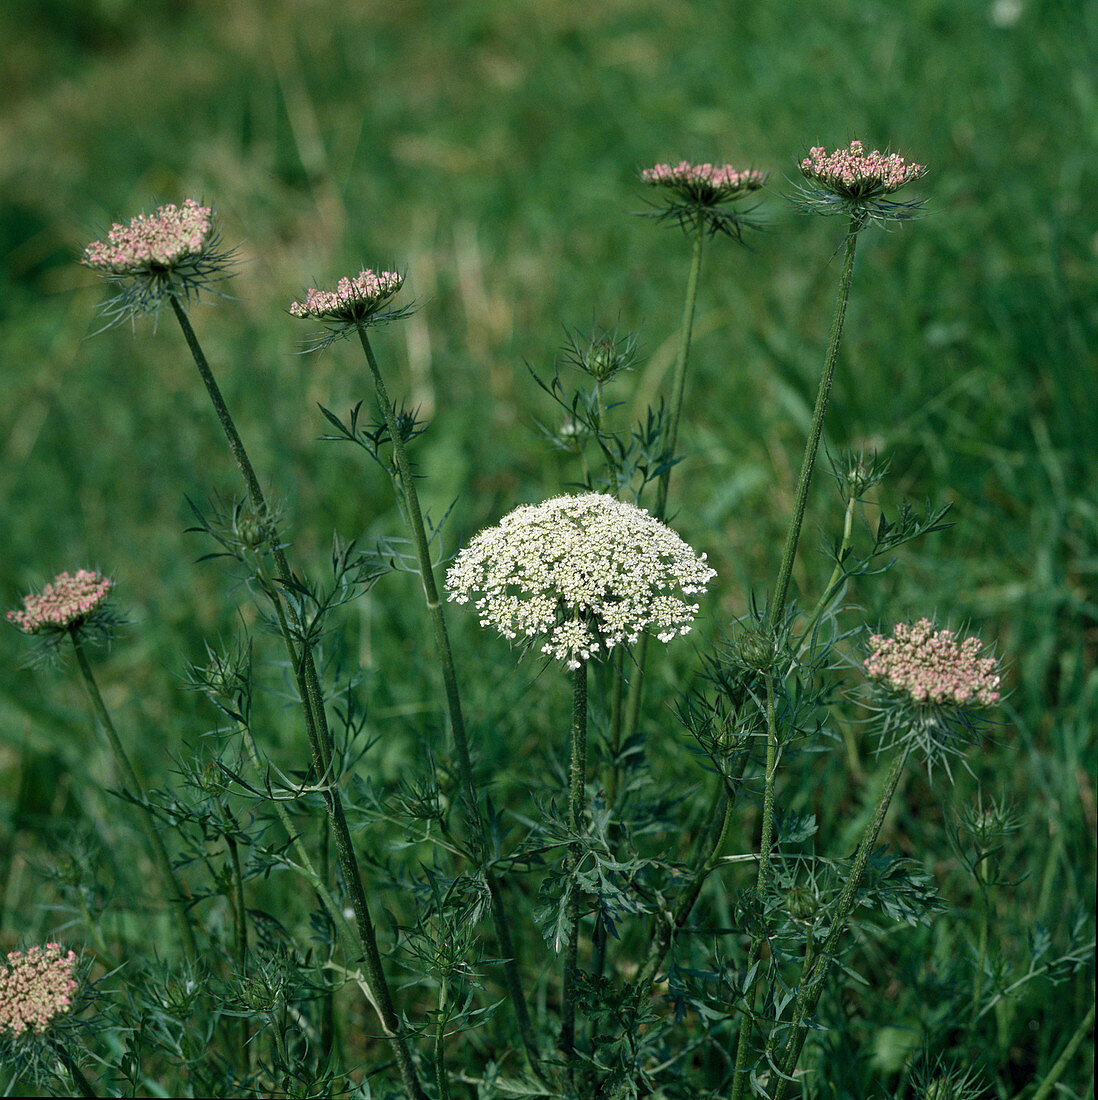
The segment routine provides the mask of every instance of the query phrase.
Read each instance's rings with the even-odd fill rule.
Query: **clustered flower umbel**
[[[138,215],[127,225],[113,224],[105,241],[94,241],[84,249],[82,264],[107,275],[134,275],[159,268],[167,269],[202,256],[213,235],[213,210],[189,198],[180,206],[170,204],[159,207],[153,215]]]
[[[799,165],[805,178],[839,197],[855,199],[868,198],[895,192],[911,180],[923,175],[927,169],[923,165],[907,163],[898,153],[883,153],[876,149],[867,155],[861,142],[854,139],[848,148],[838,149],[830,153],[821,147],[813,147]]]
[[[645,183],[670,189],[688,201],[704,204],[724,202],[740,194],[759,189],[765,181],[765,174],[756,170],[737,170],[731,165],[693,164],[684,160],[673,166],[664,162],[641,171],[641,178]]]
[[[0,1033],[8,1031],[17,1037],[30,1030],[40,1035],[54,1018],[68,1010],[78,985],[73,973],[77,958],[73,951],[65,952],[59,943],[48,943],[44,949],[36,946],[24,951],[12,951],[7,954],[5,965],[0,966]]]
[[[26,634],[37,634],[48,631],[67,631],[81,625],[100,609],[107,599],[114,582],[110,579],[94,571],[80,570],[73,574],[63,572],[45,585],[40,593],[23,596],[24,610],[12,610],[7,613],[7,619]]]
[[[482,626],[494,626],[507,639],[545,637],[541,651],[576,668],[591,656],[607,654],[616,644],[635,643],[642,632],[654,633],[663,643],[688,632],[699,607],[679,597],[703,593],[716,572],[669,528],[638,507],[598,493],[562,497],[515,509],[494,526],[478,533],[456,557],[446,576],[449,600],[466,604],[473,593],[482,593],[475,601]]]
[[[945,705],[994,705],[1000,700],[998,663],[993,657],[979,657],[983,647],[977,637],[969,637],[958,643],[953,632],[947,629],[935,630],[930,620],[924,618],[913,624],[896,624],[891,637],[874,633],[869,639],[870,653],[863,663],[868,675],[918,704]]]
[[[304,302],[293,302],[289,308],[290,315],[301,318],[312,318],[323,321],[352,322],[363,321],[377,312],[403,285],[404,277],[397,272],[366,269],[352,278],[340,278],[334,290],[308,289]]]

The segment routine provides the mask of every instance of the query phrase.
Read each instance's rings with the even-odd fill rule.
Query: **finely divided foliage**
[[[288,314],[323,326],[315,348],[352,333],[361,341],[381,418],[367,428],[321,408],[338,439],[359,444],[386,473],[410,540],[388,536],[363,549],[337,534],[326,583],[291,553],[184,306],[224,269],[211,208],[192,199],[133,219],[86,248],[81,262],[117,285],[114,313],[130,317],[169,301],[242,476],[246,496],[200,514],[196,529],[244,574],[259,607],[238,610],[255,632],[208,651],[190,677],[217,709],[219,727],[184,741],[150,790],[126,753],[132,727],[113,721],[83,642],[110,632],[112,580],[89,569],[60,574],[6,617],[41,646],[71,646],[96,725],[110,749],[123,798],[113,806],[145,830],[133,862],[79,858],[56,890],[88,944],[84,957],[117,987],[104,992],[76,977],[77,955],[55,943],[10,953],[0,967],[0,1063],[13,1058],[15,1083],[44,1082],[60,1094],[343,1096],[448,1100],[459,1096],[631,1100],[644,1096],[784,1099],[792,1086],[831,1095],[971,1095],[1014,1054],[1007,996],[1029,981],[1066,982],[1089,963],[1088,921],[1077,919],[1058,951],[1039,925],[1022,967],[989,942],[998,853],[1014,826],[999,805],[959,815],[954,845],[984,908],[979,928],[963,902],[934,932],[949,949],[926,953],[934,1013],[888,952],[859,958],[890,921],[908,922],[889,942],[917,951],[928,941],[904,940],[944,910],[919,860],[886,853],[888,809],[915,748],[935,760],[975,742],[980,712],[1000,702],[1002,670],[977,640],[921,620],[869,635],[860,692],[836,690],[864,627],[845,599],[883,554],[942,526],[945,509],[879,515],[868,545],[856,522],[888,464],[848,455],[832,463],[844,512],[826,585],[796,557],[836,367],[859,233],[917,206],[887,198],[926,169],[854,142],[831,153],[816,147],[800,162],[805,208],[850,217],[834,315],[780,562],[752,585],[744,617],[717,624],[726,641],[681,648],[673,676],[654,645],[690,633],[716,571],[663,520],[689,402],[688,367],[705,240],[739,236],[748,223],[737,203],[762,189],[766,175],[726,164],[663,162],[640,173],[658,213],[687,231],[693,250],[670,390],[634,429],[623,423],[637,337],[596,325],[590,340],[566,329],[575,391],[558,374],[544,390],[569,416],[553,440],[588,491],[518,507],[468,541],[437,585],[439,529],[421,511],[417,488],[431,461],[411,451],[428,426],[392,399],[368,331],[411,311],[389,305],[405,276],[368,268],[290,304]],[[416,696],[409,709],[360,706],[360,685],[377,682],[346,657],[341,609],[400,569],[417,573],[424,642],[397,646],[377,666],[393,698]],[[550,675],[512,695],[513,716],[488,695],[485,655],[449,639],[448,604],[472,604],[482,625],[567,667],[572,689],[570,761]],[[880,1070],[871,1026],[887,1012],[921,1035],[927,1051]],[[532,775],[519,748],[538,722],[560,735],[538,739],[546,763]],[[831,778],[816,791],[788,775],[809,752]],[[408,715],[408,738],[361,762],[369,747],[393,737],[392,710]],[[1044,1100],[1063,1074],[1048,1048],[1036,1097]],[[857,820],[858,836],[829,837],[816,818]],[[942,1061],[959,1047],[991,1053],[980,1064]],[[860,764],[862,727],[876,742],[880,764]],[[141,896],[118,920],[106,916],[127,889]],[[698,769],[681,754],[682,726],[697,744]],[[1093,1010],[1063,1050],[1075,1051],[1093,1023]],[[833,728],[849,733],[844,751],[830,756]],[[113,895],[91,876],[112,873]],[[829,1043],[854,1054],[830,1059]]]
[[[545,637],[540,650],[577,668],[581,659],[607,655],[616,645],[635,643],[644,631],[666,642],[689,631],[699,606],[679,597],[703,593],[716,572],[671,530],[641,509],[603,494],[591,493],[575,497],[557,497],[537,505],[518,507],[494,527],[481,531],[457,556],[446,577],[450,600],[463,604],[478,592],[475,604],[483,626],[493,626],[508,639]]]

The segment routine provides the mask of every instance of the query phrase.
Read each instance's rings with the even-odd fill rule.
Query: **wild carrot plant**
[[[721,164],[659,164],[640,173],[661,219],[683,230],[691,250],[670,389],[634,426],[620,423],[641,342],[626,328],[568,329],[562,364],[539,384],[561,426],[541,432],[573,464],[570,482],[541,502],[524,491],[471,539],[428,514],[418,486],[430,471],[453,499],[469,489],[419,465],[417,442],[431,427],[404,403],[386,334],[415,310],[399,271],[369,268],[306,292],[287,312],[318,327],[305,350],[343,356],[342,337],[358,339],[365,396],[344,415],[320,406],[329,440],[351,442],[387,473],[405,530],[373,541],[336,531],[328,564],[296,561],[289,519],[257,472],[216,378],[191,319],[192,306],[232,269],[211,207],[191,199],[117,225],[82,260],[117,288],[105,311],[112,323],[172,312],[244,484],[192,508],[209,559],[227,563],[239,585],[241,635],[192,655],[182,676],[209,700],[216,722],[142,781],[129,759],[125,717],[109,713],[89,648],[114,636],[124,586],[91,570],[60,574],[7,618],[62,661],[71,652],[121,781],[116,816],[140,827],[153,872],[136,863],[129,879],[146,926],[112,919],[89,862],[75,856],[56,874],[57,940],[10,953],[0,972],[0,1051],[14,1083],[85,1095],[634,1098],[846,1095],[849,1065],[869,1065],[849,1017],[884,1013],[920,982],[880,945],[932,934],[948,920],[971,932],[972,958],[954,959],[934,997],[911,995],[922,1014],[901,1063],[876,1075],[879,1094],[976,1098],[1002,1086],[1011,994],[1033,983],[1062,983],[1090,967],[1094,942],[1083,912],[1064,937],[1035,932],[1028,961],[997,947],[994,892],[1012,888],[1001,850],[1023,818],[1002,799],[948,808],[941,838],[973,880],[974,921],[940,894],[919,850],[896,854],[889,814],[922,763],[932,790],[951,784],[988,735],[1009,738],[1002,659],[939,608],[904,609],[870,625],[853,599],[910,542],[948,527],[946,504],[885,514],[876,497],[889,461],[865,450],[828,454],[840,506],[823,587],[798,590],[803,534],[833,386],[852,385],[839,354],[861,235],[915,215],[920,204],[893,197],[926,169],[855,141],[841,150],[814,148],[800,161],[799,210],[842,217],[837,299],[784,537],[768,574],[737,595],[709,564],[716,536],[675,500],[673,470],[691,449],[688,369],[705,247],[742,239],[766,175]],[[413,574],[424,604],[408,649],[429,654],[428,711],[400,782],[388,782],[375,763],[387,737],[339,633],[345,609],[359,599],[399,601],[399,572]],[[528,683],[528,713],[477,712],[491,664]],[[844,790],[798,790],[790,762],[836,757]],[[1050,1096],[1093,1025],[1093,1011],[1049,1061],[1033,1096]],[[813,810],[819,796],[841,802],[852,821],[843,835],[825,835]],[[532,752],[535,706],[561,728]],[[381,674],[394,685],[421,666],[394,662]],[[562,717],[560,671],[570,678],[570,722]]]

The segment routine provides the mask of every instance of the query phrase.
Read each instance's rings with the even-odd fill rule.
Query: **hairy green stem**
[[[774,673],[768,669],[765,677],[767,728],[767,750],[759,863],[756,887],[757,920],[764,921],[765,897],[770,877],[773,828],[774,792],[778,755],[778,741],[774,694]],[[764,930],[760,929],[753,938],[749,951],[746,973],[751,976],[746,994],[747,1009],[740,1027],[732,1085],[732,1100],[740,1100],[747,1080],[746,1064],[747,1052],[753,1027],[754,1013],[759,981],[759,972],[751,973],[760,959],[765,938]]]
[[[291,604],[290,611],[301,634],[299,653],[288,630],[284,636],[295,670],[315,772],[323,788],[323,794],[337,849],[337,857],[350,898],[372,1000],[394,1054],[405,1090],[413,1100],[426,1100],[410,1052],[405,1028],[395,1008],[384,972],[360,870],[339,790],[330,774],[332,742],[310,642],[305,636],[304,627]],[[287,585],[293,576],[275,531],[263,491],[183,306],[173,294],[170,301],[247,487],[257,516],[269,526],[270,545],[280,584]],[[267,594],[275,604],[282,603],[277,590],[273,585]]]
[[[562,1015],[560,1046],[565,1056],[568,1096],[575,1096],[575,1076],[577,1060],[575,1049],[576,983],[578,965],[579,920],[581,897],[576,875],[582,855],[582,843],[577,839],[571,846],[568,858],[569,883],[568,914],[568,931],[563,960]],[[586,779],[587,697],[587,660],[581,660],[573,675],[573,715],[571,737],[570,791],[570,823],[577,836],[582,832]]]
[[[703,212],[699,211],[695,222],[692,255],[672,386],[672,396],[667,427],[664,437],[664,455],[668,464],[673,460],[685,390],[686,369],[691,344],[696,302],[704,247],[705,221]],[[629,688],[624,726],[624,739],[628,740],[635,732],[639,718],[648,645],[648,634],[643,634],[637,645],[634,673]],[[665,518],[671,469],[669,465],[661,473],[657,488],[657,494],[653,517],[661,521]]]
[[[452,652],[412,469],[399,431],[391,401],[365,328],[361,325],[357,330],[374,381],[377,398],[390,435],[400,486],[404,499],[404,515],[412,538],[440,665],[452,733],[457,754],[467,821],[478,856],[482,860],[491,902],[491,910],[502,962],[505,982],[527,1057],[535,1070],[540,1064],[540,1056],[517,963],[509,921],[500,883],[488,860],[488,839],[479,804]]]
[[[129,789],[139,808],[146,836],[165,890],[176,910],[179,928],[185,953],[192,963],[198,958],[198,950],[193,928],[191,912],[150,809],[141,784],[134,770],[99,691],[93,672],[82,643],[76,631],[69,631],[83,681],[97,722],[107,739],[117,764]]]
[[[839,941],[845,932],[867,865],[910,751],[904,748],[894,758],[872,818],[865,829],[844,888],[840,896],[828,936],[814,962],[806,966],[800,983],[782,1066],[783,1075],[779,1080],[773,1100],[784,1100],[808,1032],[803,1025],[805,1020],[816,1008],[832,963],[837,954]]]
[[[852,219],[846,243],[837,303],[829,335],[823,371],[821,377],[795,495],[794,506],[774,594],[769,609],[769,623],[773,627],[783,615],[806,506],[808,491],[822,434],[822,429],[835,369],[851,282],[857,237],[862,224],[856,219]]]

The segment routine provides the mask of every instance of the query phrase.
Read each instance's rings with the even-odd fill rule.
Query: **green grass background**
[[[392,389],[433,421],[415,448],[426,503],[437,518],[456,499],[446,545],[579,476],[532,431],[553,414],[525,366],[550,374],[567,325],[639,327],[643,357],[618,394],[622,418],[666,390],[690,249],[679,231],[647,220],[637,169],[663,159],[725,160],[770,171],[762,232],[743,250],[720,239],[707,250],[673,502],[676,528],[720,570],[700,631],[711,634],[772,583],[833,302],[841,224],[795,214],[784,196],[808,146],[860,140],[925,162],[926,218],[863,236],[826,438],[830,446],[870,444],[894,458],[883,500],[954,501],[954,527],[903,553],[896,570],[857,594],[869,623],[927,614],[974,628],[1009,660],[1005,722],[971,764],[989,793],[1012,796],[1026,812],[1011,858],[1022,882],[1002,897],[1001,934],[1018,942],[1035,919],[1055,930],[1078,900],[1094,905],[1098,590],[1098,6],[1047,0],[701,4],[687,0],[396,2],[9,0],[0,10],[0,354],[4,383],[0,412],[0,594],[7,605],[60,570],[91,565],[113,574],[128,624],[101,669],[102,685],[147,774],[165,779],[167,760],[214,721],[177,680],[185,659],[200,659],[202,640],[232,633],[242,592],[203,552],[184,501],[237,492],[237,475],[172,318],[96,333],[104,288],[74,259],[115,220],[193,195],[214,203],[240,264],[224,299],[208,298],[191,314],[259,470],[287,508],[298,561],[322,564],[331,537],[401,533],[386,478],[349,448],[325,442],[317,402],[341,411],[370,393],[364,362],[350,343],[303,357],[306,328],[285,313],[301,291],[369,266],[398,265],[419,311],[374,340]],[[0,943],[51,928],[49,914],[33,909],[35,814],[65,812],[113,828],[93,781],[108,778],[71,675],[20,666],[23,638],[0,631],[0,842],[9,856]],[[375,771],[392,778],[422,737],[441,728],[413,584],[389,578],[344,617],[345,637],[370,689]],[[496,729],[517,704],[544,700],[508,743],[525,754],[560,736],[567,693],[528,663],[516,677],[508,649],[453,614],[475,733]],[[1078,1021],[1093,987],[1081,978],[1064,994],[1034,991],[1032,1047],[1054,1053]],[[860,800],[837,761],[808,768],[788,797],[809,805],[835,828]],[[840,522],[832,489],[817,475],[796,582],[811,594],[829,567],[813,550]],[[892,831],[949,865],[934,795],[914,782]],[[666,665],[667,679],[690,663],[688,651]]]

